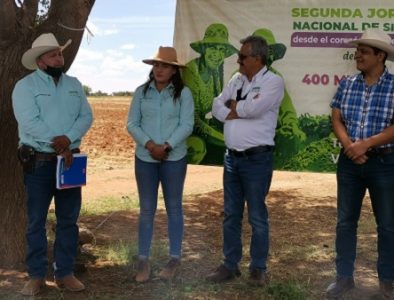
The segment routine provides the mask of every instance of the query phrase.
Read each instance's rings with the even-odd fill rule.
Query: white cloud
[[[87,49],[81,47],[78,52],[77,59],[81,61],[98,61],[102,59],[104,55],[103,54],[102,52],[98,51],[91,50]]]
[[[122,45],[120,48],[120,49],[125,50],[131,50],[135,49],[136,45],[134,44],[124,44],[126,45]]]
[[[134,91],[136,87],[143,83],[147,79],[150,68],[149,66],[136,59],[131,55],[125,55],[124,52],[118,49],[108,49],[103,52],[87,50],[88,49],[81,48],[69,72],[70,76],[75,76],[85,85],[90,86],[94,92],[100,90],[104,92],[110,93],[118,91]]]
[[[94,36],[104,36],[115,35],[119,33],[119,29],[116,27],[114,23],[112,23],[111,28],[102,28],[100,25],[100,27],[94,23],[90,21],[87,22],[87,27]]]

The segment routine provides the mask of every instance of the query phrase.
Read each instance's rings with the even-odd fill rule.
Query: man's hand
[[[64,158],[65,162],[65,168],[67,168],[67,169],[72,165],[73,161],[73,155],[70,149],[66,149],[66,150],[59,154]]]
[[[225,104],[226,107],[232,110],[236,110],[237,101],[233,99],[230,99],[226,101]]]
[[[229,111],[231,112],[227,115],[226,120],[229,120],[238,119],[239,117],[237,113],[238,112],[231,110],[233,111]]]
[[[362,164],[366,163],[368,159],[368,156],[364,154],[364,155],[361,156],[354,159],[353,158],[353,163],[361,165]]]
[[[366,141],[362,140],[357,140],[359,141],[354,142],[347,146],[344,150],[344,154],[351,159],[354,160],[361,156],[365,155],[365,154],[369,148],[369,144]]]
[[[52,143],[50,145],[55,151],[57,154],[61,154],[66,150],[67,150],[71,142],[66,135],[61,135],[63,136],[57,136],[52,139]]]
[[[369,144],[364,140],[359,140],[355,142],[354,142],[347,146],[344,150],[344,154],[349,158],[356,164],[363,164],[368,160],[368,156],[366,154],[369,148]]]
[[[238,119],[239,117],[236,110],[237,102],[236,100],[230,99],[225,103],[226,107],[227,107],[231,110],[229,114],[227,115],[226,120],[229,120]]]

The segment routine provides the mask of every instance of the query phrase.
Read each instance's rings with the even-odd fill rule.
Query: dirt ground
[[[204,283],[204,277],[220,263],[222,238],[221,234],[222,210],[222,167],[189,165],[185,186],[185,231],[182,268],[175,281],[168,284],[157,280],[155,276],[166,261],[166,240],[166,221],[165,210],[160,206],[156,216],[154,244],[160,251],[153,256],[153,280],[146,284],[137,284],[132,279],[134,270],[132,265],[124,266],[98,255],[106,245],[120,243],[136,243],[138,209],[119,211],[98,216],[81,216],[81,224],[95,233],[95,259],[86,264],[88,269],[77,274],[87,284],[87,291],[76,294],[57,291],[49,274],[46,288],[38,299],[293,299],[276,297],[274,292],[246,285],[250,231],[246,215],[244,222],[244,258],[241,264],[242,277],[234,282],[221,286]],[[298,173],[275,171],[271,188],[267,201],[269,208],[271,233],[269,267],[273,290],[286,284],[300,284],[307,295],[296,299],[324,299],[324,290],[334,277],[334,250],[336,207],[335,174]],[[129,102],[121,99],[104,101],[96,100],[91,101],[94,111],[95,121],[81,148],[89,154],[88,183],[83,189],[84,203],[107,197],[122,199],[138,199],[133,170],[134,145],[125,128]],[[376,299],[377,288],[377,276],[375,270],[376,252],[376,238],[374,225],[371,221],[371,210],[369,201],[365,201],[361,219],[356,274],[357,289],[349,295],[349,299]],[[27,274],[19,269],[0,269],[0,299],[19,299],[17,292],[23,285]]]

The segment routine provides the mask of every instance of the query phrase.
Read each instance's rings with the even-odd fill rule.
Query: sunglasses
[[[246,55],[239,53],[238,54],[238,59],[241,61],[245,60],[247,57],[252,57],[256,55]]]

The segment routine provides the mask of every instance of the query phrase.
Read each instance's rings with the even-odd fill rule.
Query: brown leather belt
[[[372,157],[383,156],[389,154],[394,153],[394,147],[388,147],[384,148],[373,148],[369,150],[366,152],[367,156]]]
[[[41,152],[35,151],[35,159],[38,161],[56,161],[57,159],[57,154],[55,153],[51,153]],[[78,148],[76,148],[71,150],[72,153],[80,153],[80,149]]]
[[[38,161],[55,161],[57,158],[57,154],[55,153],[36,152],[35,152],[35,159]]]

